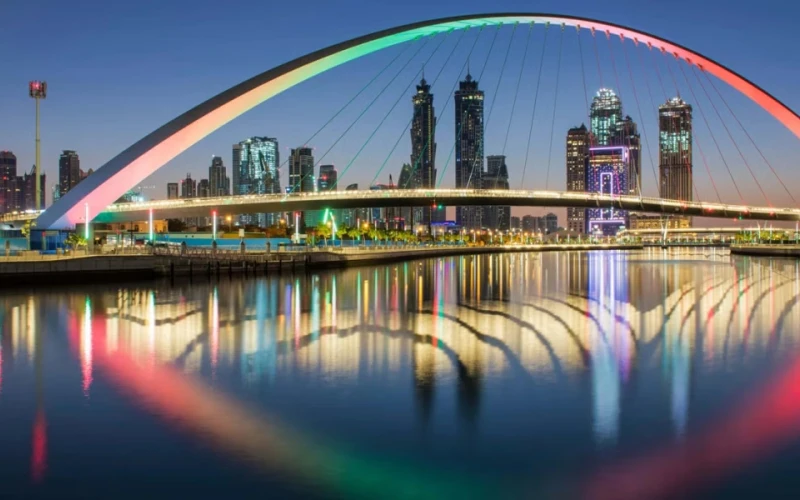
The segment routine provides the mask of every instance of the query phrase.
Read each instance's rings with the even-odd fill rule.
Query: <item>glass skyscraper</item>
[[[455,188],[460,189],[482,189],[482,182],[484,147],[484,92],[478,89],[478,82],[472,79],[471,75],[467,74],[465,80],[459,83],[459,88],[455,93],[455,150],[456,154],[455,169]],[[456,223],[466,229],[480,229],[482,225],[482,207],[456,207]]]
[[[316,183],[314,173],[314,160],[312,148],[304,147],[300,147],[291,150],[289,165],[289,180],[287,188],[288,193],[314,192],[316,189]],[[316,221],[306,220],[306,213],[301,213],[299,221],[301,231],[308,225],[313,225]]]
[[[435,187],[437,173],[435,166],[436,145],[435,138],[436,119],[433,103],[434,96],[430,92],[430,86],[423,77],[416,89],[416,94],[412,97],[413,109],[413,116],[410,134],[412,146],[411,163],[412,168],[410,177],[405,183],[401,177],[398,187],[402,189],[431,188]],[[432,212],[429,206],[413,208],[414,219],[413,223],[428,225],[431,221]],[[440,211],[433,210],[433,215],[435,220]]]
[[[586,126],[582,124],[581,126],[572,128],[568,131],[566,141],[566,167],[567,191],[580,192],[586,192],[586,182],[591,136]],[[586,232],[586,208],[567,208],[567,228],[571,231],[582,233]]]
[[[502,155],[491,155],[487,157],[487,171],[483,178],[483,187],[486,189],[509,189],[508,170],[506,163],[506,156]],[[510,206],[486,206],[483,211],[484,225],[490,229],[507,231],[510,227]]]
[[[659,193],[661,198],[691,201],[693,185],[692,128],[692,106],[675,96],[659,107]]]
[[[0,213],[10,212],[17,209],[14,194],[17,171],[17,158],[11,151],[0,151]]]
[[[74,151],[70,150],[64,150],[59,159],[59,193],[62,197],[70,190],[82,180],[80,166],[80,162],[78,154]]]
[[[208,178],[209,184],[209,196],[215,197],[220,196],[226,196],[230,194],[230,190],[229,186],[230,182],[222,158],[218,156],[213,156],[211,164],[209,168],[209,174]]]
[[[259,194],[277,194],[281,193],[278,167],[279,163],[279,147],[277,139],[266,137],[253,137],[234,145],[233,150],[234,194],[238,195]],[[245,214],[240,216],[240,223],[267,227],[277,223],[280,218],[278,213],[272,214]]]
[[[591,131],[594,137],[595,145],[600,146],[605,146],[610,145],[617,130],[617,124],[622,121],[622,105],[620,100],[613,90],[601,88],[593,99],[590,112],[591,122]]]

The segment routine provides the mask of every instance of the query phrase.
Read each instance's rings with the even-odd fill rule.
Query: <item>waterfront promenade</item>
[[[161,277],[230,275],[237,274],[253,275],[304,269],[315,269],[460,255],[519,252],[626,250],[641,249],[642,245],[602,244],[544,244],[540,245],[436,246],[408,246],[400,245],[356,247],[319,247],[305,250],[258,251],[213,250],[208,248],[150,247],[117,253],[94,253],[80,252],[70,255],[40,255],[36,252],[23,252],[18,256],[0,257],[0,286],[19,286],[92,281],[123,281],[133,279],[152,279]]]

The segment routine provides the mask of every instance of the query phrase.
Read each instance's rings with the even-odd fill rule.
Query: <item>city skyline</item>
[[[174,164],[183,164],[182,157],[173,162],[155,176],[154,177],[160,176],[162,180],[158,182],[150,182],[148,179],[148,184],[154,183],[163,185],[164,182],[168,179],[174,179],[180,177],[182,173],[188,170],[192,171],[194,177],[199,179],[204,175],[197,171],[197,169],[206,168],[202,165],[208,165],[204,162],[200,163],[191,162],[191,165],[180,165],[176,167]],[[57,90],[59,86],[58,80],[54,80],[45,74],[41,76],[47,78],[51,88],[48,96],[48,100],[43,103],[43,131],[47,132],[48,122],[47,124],[48,112],[48,107],[58,106],[56,97],[58,94]],[[651,149],[649,159],[651,161],[656,158],[657,148],[653,147],[652,146],[656,144],[653,133],[657,130],[657,118],[652,111],[648,110],[648,104],[644,102],[642,104],[642,113],[647,117],[649,122],[646,127],[646,128],[651,134]],[[351,181],[359,181],[360,185],[365,185],[369,179],[364,179],[365,165],[369,165],[369,158],[367,158],[366,155],[362,155],[363,161],[360,159],[347,174],[345,178],[345,182]],[[89,155],[94,155],[97,153],[93,148],[91,151],[77,143],[58,143],[58,149],[73,148],[81,153],[82,162],[88,166],[93,167],[99,166],[97,161],[88,162],[84,159]],[[284,144],[301,143],[303,142],[290,139],[283,139],[283,132],[279,134],[280,130],[275,130],[275,127],[266,127],[262,125],[251,129],[250,133],[240,134],[236,134],[240,137],[245,137],[250,136],[254,132],[258,134],[268,133],[272,133],[280,136],[281,140]],[[52,167],[47,164],[52,165],[52,156],[48,155],[47,150],[48,144],[52,144],[52,140],[46,132],[43,136],[43,171],[50,174],[52,180],[56,177],[52,173]],[[643,181],[645,194],[653,195],[658,192],[658,184],[649,178],[649,166],[649,165],[643,155],[642,168],[640,173],[643,169],[648,178]],[[713,199],[714,196],[709,183],[705,178],[703,183],[697,185],[701,199]],[[557,116],[557,120],[566,120],[572,123],[580,123],[581,120],[577,118],[587,114],[579,111],[582,106],[578,106],[578,114],[566,118],[567,112],[561,113],[560,110]],[[533,159],[531,163],[538,164],[542,163],[541,159],[536,160],[535,154],[543,149],[537,144],[537,140],[540,140],[542,134],[537,134],[535,131],[534,136],[534,145],[531,147]],[[30,146],[26,146],[27,143],[33,141],[23,141],[22,147],[15,144],[0,144],[0,148],[9,149],[16,152],[20,151],[24,151],[26,147],[30,149]],[[509,159],[509,165],[517,165],[521,163],[520,153],[512,151],[506,155]],[[658,34],[666,36],[670,36],[669,31],[665,31],[658,26],[643,26],[646,28]],[[335,151],[330,154],[334,156],[331,163],[337,164],[347,164],[347,158],[352,157],[352,154],[338,157],[344,159],[344,161],[340,160],[335,157],[336,153]],[[448,78],[444,77],[435,84],[433,90],[446,88],[449,85]],[[591,88],[597,88],[596,81],[592,85],[592,79],[597,80],[597,76],[587,72],[588,86]],[[511,184],[515,186],[515,180],[518,181],[520,174],[518,170],[513,170],[510,172]],[[439,148],[446,151],[438,153],[437,163],[443,163],[446,158],[448,148]],[[631,93],[629,88],[626,88],[620,95],[626,100],[631,102]],[[449,175],[445,175],[442,186],[445,187],[452,184],[452,177]],[[225,150],[214,147],[211,152],[221,156],[226,157]],[[734,69],[747,74],[747,72],[740,69],[740,68],[736,63],[738,59],[734,59],[729,61]],[[779,200],[782,195],[780,191],[767,189],[768,194],[773,195],[773,193]],[[496,144],[502,141],[495,139],[491,139],[488,135],[486,141],[487,147],[491,144]],[[759,78],[755,81],[771,91],[774,89]],[[606,15],[597,16],[605,19],[614,20],[615,13],[613,12]],[[509,93],[509,87],[504,79],[500,92],[502,95],[504,87],[506,93]],[[20,153],[16,155],[20,158],[20,164],[31,164],[32,162],[28,160],[23,162],[22,158],[25,153]],[[721,162],[710,160],[712,168],[721,168]],[[534,180],[527,180],[526,187],[538,187]],[[496,71],[496,66],[494,75],[489,77],[490,81],[487,91],[491,91],[492,87],[491,78],[496,78]],[[548,68],[552,69],[552,61],[546,58],[545,65],[546,69]],[[49,195],[51,186],[46,186],[48,187],[47,191],[48,195],[46,200],[48,205],[52,202]],[[391,169],[394,170],[402,163],[398,161],[396,164],[393,158],[390,162],[395,166]],[[499,65],[499,61],[492,60],[489,65],[489,70],[491,70],[493,65]],[[252,122],[248,115],[236,121]],[[703,52],[712,56],[712,57],[717,55],[708,49],[703,49]],[[670,37],[679,41],[686,39],[682,36],[675,35]],[[789,177],[795,174],[791,171],[784,169],[781,171],[782,175],[785,171]],[[315,139],[314,143],[319,145],[319,147],[326,147],[323,141],[316,141]],[[498,40],[498,44],[503,43],[505,34],[501,34]],[[558,165],[559,161],[557,156],[554,154],[553,163]],[[719,189],[725,193],[733,191],[730,189],[724,189],[724,187]],[[541,32],[537,30],[542,28],[539,26],[534,30],[539,37]],[[454,167],[452,159],[448,167],[448,171]],[[519,212],[521,213],[527,209],[514,209],[515,213]],[[704,136],[703,141],[706,143],[710,143],[710,139]],[[732,165],[734,168],[743,169],[743,165]],[[633,118],[637,118],[638,112],[632,112]],[[757,193],[747,193],[745,194],[754,197]],[[519,43],[515,43],[515,51],[518,47]],[[203,152],[203,156],[207,158],[207,152]],[[630,22],[630,24],[638,25],[639,23]],[[679,85],[681,84],[680,79],[680,75],[678,75]],[[535,179],[535,177],[528,176],[528,179]],[[662,100],[660,99],[656,99],[656,104]],[[264,114],[257,111],[251,112],[253,113]],[[529,209],[529,211],[536,211],[539,209]],[[623,88],[626,84],[623,77]],[[283,150],[287,151],[289,147],[284,147]],[[443,127],[442,130],[448,129],[450,127]],[[513,145],[514,143],[513,139],[509,142]],[[512,60],[515,54],[512,51]],[[512,127],[512,134],[514,129],[518,127]],[[156,191],[159,193],[164,192],[161,190]],[[487,100],[492,98],[487,95]],[[558,129],[556,129],[556,134],[559,134]],[[280,129],[287,128],[282,126],[281,125]],[[230,145],[230,141],[224,141]],[[402,153],[402,151],[398,151],[398,155]],[[188,151],[185,155],[191,155]],[[453,217],[450,213],[448,218]],[[781,97],[785,100],[784,96],[778,95]],[[194,150],[201,146],[199,144]],[[724,184],[725,180],[723,177],[722,181]],[[49,126],[53,126],[52,121]],[[722,178],[722,173],[718,172]],[[644,91],[643,90],[640,86],[640,91]],[[686,93],[685,89],[683,89],[685,95]],[[445,76],[449,70],[449,69],[445,73]],[[32,102],[28,104],[32,106]],[[488,69],[486,74],[489,74]],[[605,75],[608,79],[608,74]],[[546,85],[544,90],[547,90]],[[537,123],[537,128],[540,125]],[[443,169],[439,168],[440,172]],[[644,99],[642,95],[639,96]],[[487,134],[491,132],[488,130]],[[310,103],[315,101],[311,100]],[[537,122],[539,121],[537,116]],[[785,203],[790,204],[791,202]],[[20,117],[25,118],[25,116]],[[398,148],[399,150],[403,148]],[[378,180],[382,181],[383,179]]]

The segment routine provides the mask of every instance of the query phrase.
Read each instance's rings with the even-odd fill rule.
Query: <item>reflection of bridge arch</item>
[[[420,22],[376,32],[311,53],[260,74],[221,93],[176,118],[140,140],[96,170],[94,174],[59,200],[40,217],[38,226],[43,229],[72,227],[87,216],[91,219],[129,189],[210,133],[255,106],[313,76],[370,53],[421,37],[454,30],[478,26],[536,22],[568,25],[634,40],[675,56],[699,67],[723,80],[761,106],[800,138],[800,116],[758,86],[722,65],[685,47],[647,33],[618,25],[579,17],[545,14],[503,13],[459,16]]]

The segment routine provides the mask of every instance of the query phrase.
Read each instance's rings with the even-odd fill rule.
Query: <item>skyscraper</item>
[[[59,161],[59,176],[60,196],[63,196],[81,181],[80,161],[77,152],[70,150],[64,150],[61,155]]]
[[[229,179],[222,158],[218,156],[212,156],[212,161],[209,170],[208,183],[209,181],[209,196],[215,197],[218,196],[225,196],[229,195]]]
[[[266,137],[252,137],[233,146],[234,194],[242,195],[253,194],[277,194],[281,193],[278,167],[279,163],[279,148],[277,139]],[[280,217],[278,213],[273,214],[245,214],[240,217],[240,223],[255,225],[262,227],[270,226],[277,223]]]
[[[313,150],[308,147],[299,147],[291,150],[289,165],[289,175],[288,192],[292,193],[315,192],[314,163]],[[314,221],[307,221],[305,216],[306,214],[301,212],[300,219],[300,228],[304,229],[308,223],[313,225]]]
[[[462,189],[482,189],[482,179],[484,148],[484,126],[483,122],[484,106],[484,92],[478,89],[478,82],[472,79],[471,75],[467,73],[466,80],[459,82],[459,88],[455,93],[455,134],[456,140],[455,187]],[[482,225],[482,207],[456,207],[456,218],[457,224],[466,229],[480,229]]]
[[[659,193],[662,198],[689,201],[693,199],[692,193],[693,185],[692,130],[692,106],[675,96],[659,107]]]
[[[398,183],[397,185],[398,189],[412,189],[414,185],[412,175],[413,170],[411,164],[403,163],[398,179]],[[403,219],[405,224],[408,224],[410,230],[410,224],[412,224],[412,219],[416,219],[413,222],[421,222],[417,219],[422,219],[421,214],[423,207],[401,207],[399,210],[399,216]],[[417,211],[418,217],[412,217],[412,211]]]
[[[178,183],[168,183],[167,186],[167,199],[177,199],[179,196],[179,187]]]
[[[36,204],[36,169],[33,165],[30,172],[16,178],[16,190],[18,194],[18,210],[35,210]],[[40,176],[39,188],[40,186],[40,194],[41,210],[46,208],[45,202],[46,174],[42,173]]]
[[[622,104],[618,96],[611,89],[601,88],[593,99],[590,112],[591,124],[591,131],[594,137],[596,146],[607,146],[612,144],[613,138],[617,130],[617,124],[622,121]]]
[[[9,151],[0,151],[0,213],[4,213],[12,211],[16,209],[14,201],[15,195],[14,195],[17,173],[17,160],[15,155]]]
[[[423,76],[412,99],[413,107],[413,116],[410,134],[412,146],[411,163],[411,175],[407,182],[399,182],[398,187],[402,189],[431,188],[435,187],[436,177],[435,160],[436,150],[435,133],[436,121],[433,103],[434,96],[430,92],[430,87]],[[413,210],[415,223],[428,225],[431,221],[431,207],[418,207]],[[434,211],[435,219],[439,211]]]
[[[317,178],[317,182],[316,191],[326,191],[337,190],[338,180],[338,173],[334,165],[321,165],[319,168],[319,175]],[[306,213],[307,221],[310,225],[315,225],[319,223],[324,222],[325,212],[324,210],[318,210],[314,211],[309,211]],[[339,219],[339,213],[332,209],[331,212],[338,222]]]
[[[581,126],[572,128],[568,131],[566,141],[566,157],[567,183],[566,187],[567,191],[580,192],[586,192],[586,177],[589,155],[590,133],[583,123]],[[586,212],[585,208],[567,208],[567,225],[569,230],[581,233],[586,231],[585,222]]]
[[[197,184],[197,197],[204,198],[210,196],[210,184],[208,179],[201,179]]]
[[[487,157],[487,169],[486,173],[483,177],[483,189],[509,189],[508,172],[505,155],[491,155]],[[490,229],[507,231],[510,227],[510,206],[489,206],[484,208],[483,213],[484,225]]]
[[[640,183],[639,138],[636,125],[628,115],[623,120],[621,99],[611,90],[603,88],[599,90],[591,105],[590,116],[592,126],[590,139],[592,139],[589,149],[589,160],[586,176],[586,191],[613,196],[639,194]],[[623,227],[628,226],[628,212],[614,208],[613,204],[608,204],[608,208],[594,208],[586,210],[587,232],[614,235]]]
[[[193,198],[197,197],[197,184],[196,180],[193,180],[190,173],[187,173],[186,178],[181,180],[180,191],[181,189],[180,196],[182,198]]]
[[[358,227],[359,223],[366,221],[368,217],[367,210],[363,208],[359,208],[355,209],[343,209],[341,215],[341,226]],[[358,191],[358,183],[349,184],[345,189],[345,191]]]

